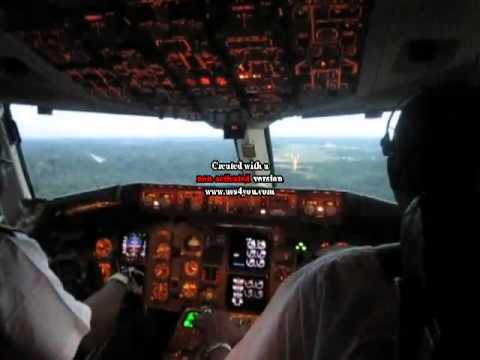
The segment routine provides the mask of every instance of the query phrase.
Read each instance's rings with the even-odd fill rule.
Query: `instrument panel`
[[[43,221],[33,236],[43,240],[42,245],[53,253],[72,247],[78,248],[91,263],[104,282],[123,268],[132,266],[145,272],[142,303],[148,315],[181,314],[167,348],[170,358],[192,358],[202,340],[194,326],[195,319],[201,307],[206,305],[227,311],[233,322],[247,329],[268,304],[283,281],[297,269],[332,249],[351,245],[363,245],[396,241],[399,217],[396,206],[378,200],[344,192],[313,190],[276,189],[273,196],[207,196],[204,187],[148,184],[132,184],[103,189],[58,199],[50,203]],[[83,249],[84,240],[88,240],[88,249]],[[92,289],[101,286],[96,279]]]
[[[274,196],[254,197],[206,196],[203,188],[191,186],[155,185],[142,185],[137,193],[138,206],[149,215],[160,216],[167,214],[172,217],[166,221],[153,221],[143,226],[107,236],[101,236],[96,240],[94,252],[101,274],[105,280],[118,268],[133,266],[145,271],[144,307],[178,312],[187,307],[193,308],[208,305],[234,312],[256,314],[261,312],[281,282],[296,269],[299,256],[308,249],[303,242],[291,238],[284,227],[271,224],[268,220],[279,219],[303,220],[325,224],[338,224],[341,219],[342,194],[338,192],[322,191],[277,190]],[[203,222],[205,216],[218,218],[213,224]],[[248,219],[265,220],[266,224],[261,223],[252,224]],[[188,216],[188,221],[174,218]],[[71,209],[66,209],[66,214],[71,213]]]
[[[228,1],[166,0],[131,0],[127,1],[46,1],[36,6],[34,11],[25,12],[23,7],[15,2],[1,6],[8,12],[7,31],[55,68],[96,98],[125,104],[164,117],[202,119],[212,123],[223,124],[232,121],[267,121],[293,115],[329,97],[347,97],[356,92],[361,72],[361,61],[368,20],[369,0],[317,0],[263,1],[242,0]]]
[[[132,231],[119,236],[100,237],[95,241],[94,254],[97,260],[99,269],[105,282],[111,275],[118,263],[118,268],[133,266],[145,271],[144,298],[144,307],[179,312],[186,307],[198,308],[205,305],[240,313],[257,314],[262,311],[279,285],[289,274],[295,270],[297,258],[295,252],[300,250],[287,245],[285,236],[281,229],[277,227],[222,224],[213,227],[185,223],[157,223],[147,226],[141,230]]]
[[[147,306],[166,310],[179,311],[185,306],[196,307],[208,305],[224,309],[257,313],[262,311],[267,302],[269,288],[278,286],[271,275],[270,260],[272,256],[271,234],[269,230],[261,228],[218,227],[209,231],[203,231],[184,224],[171,227],[160,226],[153,230],[154,234],[169,232],[169,236],[154,237],[150,245],[151,255],[148,259],[148,267],[146,280],[145,299]],[[173,254],[169,260],[154,255],[166,250]]]

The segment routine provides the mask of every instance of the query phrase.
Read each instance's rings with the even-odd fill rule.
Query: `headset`
[[[410,94],[406,97],[401,98],[400,100],[392,110],[387,122],[385,134],[382,138],[380,142],[381,147],[383,155],[387,158],[387,172],[389,177],[391,188],[394,190],[399,190],[404,182],[401,178],[407,174],[402,174],[401,164],[399,162],[397,158],[398,155],[396,150],[396,146],[395,139],[390,137],[390,129],[391,123],[396,112],[400,109],[413,98],[419,94],[419,92],[415,92],[414,94]]]
[[[382,148],[383,155],[387,157],[391,155],[393,155],[392,154],[394,150],[394,142],[390,135],[389,130],[390,132],[390,125],[394,115],[397,110],[398,112],[398,104],[396,108],[392,110],[391,114],[387,122],[386,130],[385,134],[381,140],[380,144]]]
[[[416,92],[400,99],[400,100],[392,110],[387,122],[385,135],[381,138],[380,144],[382,148],[383,155],[386,157],[393,155],[395,148],[394,140],[390,136],[390,127],[394,114],[413,98],[420,93]]]

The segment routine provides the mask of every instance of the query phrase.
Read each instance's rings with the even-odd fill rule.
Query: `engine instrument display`
[[[128,262],[134,262],[138,260],[146,258],[147,235],[143,233],[137,232],[131,232],[123,237],[122,242],[122,254]]]
[[[166,260],[166,261],[170,260],[171,254],[171,247],[169,244],[165,243],[161,243],[157,245],[157,246],[154,253],[154,257],[155,259]]]
[[[259,271],[266,270],[268,266],[269,252],[269,242],[266,236],[259,233],[237,232],[239,233],[233,233],[231,237],[230,259],[230,268],[236,270],[246,270]]]
[[[267,288],[268,282],[266,277],[258,277],[239,275],[230,275],[228,279],[227,290],[227,305],[231,310],[245,311],[259,313],[265,308],[267,301]]]
[[[170,274],[170,268],[167,262],[161,262],[156,264],[154,270],[154,274],[155,278],[164,280],[168,278]]]
[[[95,248],[95,255],[97,259],[100,259],[107,258],[111,255],[113,250],[113,246],[112,241],[108,238],[101,238],[96,241]]]

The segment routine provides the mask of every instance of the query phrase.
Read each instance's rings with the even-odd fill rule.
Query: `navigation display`
[[[230,275],[228,279],[227,292],[227,307],[237,310],[255,312],[262,312],[267,303],[267,281],[266,277],[258,277],[238,275]]]
[[[266,236],[258,233],[241,232],[232,234],[230,244],[230,255],[229,257],[231,269],[242,270],[263,271],[268,268],[268,260],[270,256],[269,251],[269,242]]]
[[[146,255],[147,238],[146,234],[137,232],[132,232],[122,238],[122,254],[126,259],[128,261],[135,261],[139,259],[144,259]]]

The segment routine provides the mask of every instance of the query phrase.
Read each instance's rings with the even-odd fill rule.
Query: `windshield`
[[[52,115],[37,115],[37,107],[14,105],[10,108],[22,136],[22,146],[28,169],[37,197],[49,199],[60,196],[113,185],[141,182],[150,182],[191,185],[195,184],[195,174],[212,174],[210,166],[213,159],[226,162],[235,161],[237,157],[233,140],[223,140],[223,131],[213,128],[205,123],[174,119],[163,119],[147,117],[75,112],[54,111]]]
[[[390,113],[384,113],[381,118],[371,119],[365,119],[364,115],[356,115],[319,118],[288,118],[275,122],[270,126],[275,168],[276,173],[283,175],[285,182],[280,186],[299,188],[316,188],[342,190],[360,193],[394,202],[394,197],[390,188],[386,168],[386,162],[380,146],[380,139],[384,136],[387,122]],[[395,113],[390,127],[394,127],[400,113]]]

